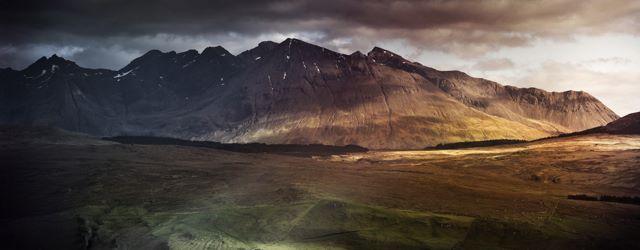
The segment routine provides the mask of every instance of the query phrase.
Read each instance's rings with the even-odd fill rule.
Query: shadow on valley
[[[592,196],[584,194],[578,194],[576,195],[568,195],[567,197],[568,199],[577,200],[593,201],[612,202],[630,204],[640,205],[640,196],[616,196],[608,195],[596,196]]]
[[[640,161],[640,137],[588,138],[602,142],[583,144],[577,140],[568,140],[563,144],[551,143],[523,151],[480,154],[440,155],[429,152],[378,151],[343,157],[350,158],[387,153],[393,157],[390,161],[350,162],[282,156],[287,155],[303,156],[367,151],[357,146],[230,144],[190,141],[152,137],[119,137],[102,140],[57,129],[42,127],[0,127],[0,200],[0,239],[6,249],[387,249],[640,249],[636,234],[640,228],[640,206],[626,204],[584,201],[566,199],[568,194],[599,193],[620,196],[638,197],[636,167]],[[562,182],[533,181],[527,177],[534,173],[544,179],[560,175]],[[618,145],[637,145],[636,149],[614,148]],[[621,188],[613,185],[626,185],[634,188]]]
[[[153,145],[172,145],[209,148],[244,153],[264,153],[288,155],[304,157],[319,156],[326,156],[338,154],[342,154],[364,152],[368,152],[367,148],[361,147],[356,145],[338,146],[333,146],[318,144],[310,144],[306,145],[294,144],[274,144],[254,143],[242,144],[234,143],[230,144],[207,141],[193,141],[162,137],[138,136],[119,136],[115,137],[106,137],[102,139],[105,140],[126,144]]]
[[[435,146],[423,148],[426,150],[433,150],[454,149],[470,148],[477,147],[488,147],[502,145],[506,145],[526,143],[529,141],[524,140],[502,139],[496,140],[474,141],[463,142],[449,143],[442,143]]]

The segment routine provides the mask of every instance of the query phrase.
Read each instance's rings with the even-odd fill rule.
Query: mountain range
[[[441,71],[405,59],[390,51],[376,47],[366,54],[359,52],[346,55],[296,39],[287,39],[281,43],[261,42],[257,47],[235,55],[220,47],[208,47],[201,52],[190,50],[181,53],[152,50],[137,58],[120,70],[88,69],[55,55],[41,58],[24,70],[0,69],[0,122],[10,124],[46,125],[100,136],[147,135],[235,143],[256,142],[273,143],[345,145],[354,144],[375,149],[401,149],[422,148],[443,143],[500,139],[534,139],[583,130],[604,125],[618,118],[616,114],[591,95],[582,91],[549,92],[534,88],[518,88],[471,76],[459,71]]]

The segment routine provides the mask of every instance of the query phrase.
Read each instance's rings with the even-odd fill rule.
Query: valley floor
[[[121,144],[61,133],[7,131],[0,132],[1,187],[2,201],[0,227],[4,249],[126,248],[131,249],[375,249],[514,249],[569,249],[640,248],[640,205],[566,199],[570,194],[640,196],[640,136],[621,136],[599,135],[553,139],[524,144],[458,150],[402,151],[382,151],[310,158],[270,154],[240,153],[185,146]]]

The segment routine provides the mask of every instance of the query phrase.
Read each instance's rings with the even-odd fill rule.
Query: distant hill
[[[405,59],[387,50],[376,47],[366,54],[358,52],[346,55],[295,39],[288,39],[280,43],[265,42],[236,56],[221,47],[210,47],[200,52],[192,50],[179,53],[151,50],[118,71],[82,68],[75,63],[55,55],[41,58],[24,70],[0,69],[0,123],[9,124],[48,125],[99,136],[137,135],[238,143],[357,145],[375,149],[385,148],[408,149],[462,141],[511,140],[530,140],[583,130],[604,125],[618,118],[616,114],[588,93],[578,91],[550,92],[538,89],[506,86],[457,71],[440,71]]]
[[[636,112],[625,116],[609,123],[607,125],[598,127],[575,133],[576,134],[588,134],[597,133],[620,134],[640,134],[640,112]]]

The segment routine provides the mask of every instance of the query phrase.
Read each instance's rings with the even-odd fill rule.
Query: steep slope
[[[504,86],[488,80],[472,77],[462,72],[456,71],[440,71],[407,61],[401,57],[383,49],[375,48],[370,55],[377,61],[393,67],[416,73],[428,79],[448,94],[468,106],[486,113],[522,123],[551,133],[558,132],[578,131],[602,125],[618,118],[616,114],[595,98],[587,93],[581,91],[549,92],[534,88],[519,88],[511,86]]]
[[[114,79],[121,88],[124,94],[124,101],[130,113],[136,115],[154,112],[160,112],[182,106],[189,102],[195,96],[210,88],[220,88],[224,86],[228,78],[243,68],[241,61],[222,47],[208,47],[200,55],[196,50],[191,50],[180,53],[172,52],[163,53],[157,50],[152,50],[134,60],[118,72]]]
[[[598,127],[575,133],[573,134],[590,134],[597,133],[620,134],[640,134],[640,112],[636,112],[625,116],[609,123],[607,125]]]
[[[304,143],[347,144],[356,144],[374,148],[413,148],[450,141],[484,140],[494,138],[532,139],[549,135],[549,133],[523,124],[480,112],[451,97],[429,80],[419,75],[388,66],[375,60],[376,48],[367,56],[360,53],[344,55],[294,39],[288,39],[273,49],[266,58],[231,83],[230,94],[225,95],[214,105],[207,106],[195,114],[190,114],[188,120],[196,120],[200,115],[213,119],[227,116],[229,123],[212,132],[194,136],[193,139],[232,142]]]
[[[295,39],[288,39],[281,43],[263,42],[257,47],[235,56],[221,47],[209,47],[201,53],[191,50],[180,53],[152,50],[117,71],[86,69],[59,57],[42,58],[23,71],[5,69],[0,71],[1,104],[0,118],[3,123],[44,124],[99,135],[157,135],[199,140],[211,140],[225,142],[313,143],[337,145],[356,144],[372,148],[417,148],[449,142],[500,139],[533,139],[605,124],[618,117],[593,97],[583,92],[552,93],[536,89],[520,89],[469,76],[461,72],[440,71],[412,62],[381,48],[375,48],[366,55],[359,52],[345,55]]]
[[[607,133],[618,134],[640,134],[640,112],[636,112],[625,116],[608,124],[604,128]]]
[[[87,69],[80,67],[74,63],[54,55],[49,58],[43,57],[22,71],[7,69],[0,72],[2,91],[2,106],[0,115],[2,123],[48,125],[99,135],[142,134],[152,134],[160,127],[164,126],[171,117],[166,115],[172,110],[179,110],[188,105],[192,98],[196,99],[209,88],[223,89],[225,84],[224,78],[230,76],[243,68],[243,62],[221,47],[206,48],[201,55],[194,50],[181,53],[170,52],[164,53],[157,50],[151,50],[119,71]],[[163,122],[140,124],[139,120],[146,116],[162,118]]]
[[[118,121],[115,117],[123,111],[118,99],[119,91],[111,83],[110,78],[114,72],[107,70],[84,69],[72,62],[54,55],[49,58],[41,58],[24,70],[10,72],[7,81],[2,76],[2,84],[3,88],[2,105],[0,117],[4,123],[51,125],[72,130],[98,134],[104,133],[110,130]]]

